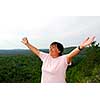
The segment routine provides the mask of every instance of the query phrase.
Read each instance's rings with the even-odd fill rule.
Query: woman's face
[[[56,44],[52,45],[51,45],[49,50],[49,54],[54,58],[58,57],[60,52],[59,49],[58,49]]]

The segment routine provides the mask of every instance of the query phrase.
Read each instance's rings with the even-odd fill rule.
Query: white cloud
[[[24,0],[23,2],[18,0],[16,0],[16,2],[12,0],[10,0],[5,3],[5,0],[2,2],[2,4],[0,0],[0,49],[3,48],[25,48],[25,46],[20,43],[22,42],[20,42],[23,37],[28,37],[29,41],[34,45],[38,46],[40,48],[47,48],[49,44],[53,41],[58,41],[62,42],[66,46],[74,45],[78,45],[82,39],[83,39],[87,36],[94,34],[97,36],[97,41],[99,41],[100,39],[100,35],[99,37],[100,31],[100,17],[98,16],[99,17],[93,16],[95,17],[89,16],[85,17],[73,16],[49,16],[51,15],[46,16],[48,14],[50,9],[46,12],[48,13],[44,13],[44,10],[46,6],[44,6],[38,3],[38,0],[37,2],[38,6],[34,4],[31,1],[30,3]],[[51,12],[53,12],[53,8],[51,6]],[[46,15],[45,16],[41,16],[44,15]],[[41,11],[40,9],[41,7]]]

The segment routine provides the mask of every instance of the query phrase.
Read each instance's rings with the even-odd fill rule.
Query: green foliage
[[[28,53],[18,54],[6,55],[0,55],[0,82],[3,83],[39,83],[41,80],[41,67],[42,63],[38,57],[31,53],[26,52]],[[72,66],[69,66],[66,72],[66,81],[69,83],[99,83],[100,81],[100,51],[99,42],[97,45],[96,42],[93,42],[91,46],[81,51],[80,54],[73,59],[73,63]],[[69,49],[65,47],[64,54],[68,53],[74,49],[76,47],[70,47]]]
[[[9,82],[13,83],[11,82],[16,83],[30,83],[34,82],[35,83],[40,82],[41,72],[41,63],[42,63],[38,57],[34,55],[12,55],[10,56],[0,56],[0,82],[7,83],[7,82],[11,83]]]
[[[95,44],[96,43],[92,44],[93,45],[89,47],[84,50],[85,51],[84,54],[86,54],[82,56],[82,55],[80,56],[82,59],[78,61],[78,63],[74,64],[74,66],[69,67],[66,73],[67,79],[66,78],[67,82],[74,83],[92,83],[96,82],[94,83],[100,82],[100,49],[99,45],[95,45]],[[75,59],[74,57],[73,61],[76,62],[77,62]]]

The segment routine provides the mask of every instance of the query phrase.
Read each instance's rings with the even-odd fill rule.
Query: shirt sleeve
[[[68,64],[67,57],[67,55],[63,55],[65,63],[68,65],[73,65],[72,64],[72,62],[71,62]]]
[[[47,59],[48,53],[42,52],[40,51],[39,57],[43,62],[46,57]]]

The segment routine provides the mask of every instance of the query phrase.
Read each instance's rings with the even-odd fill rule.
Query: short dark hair
[[[59,56],[61,56],[64,50],[64,48],[62,44],[58,42],[52,42],[50,45],[50,46],[55,45],[57,45],[58,50],[60,51]]]

